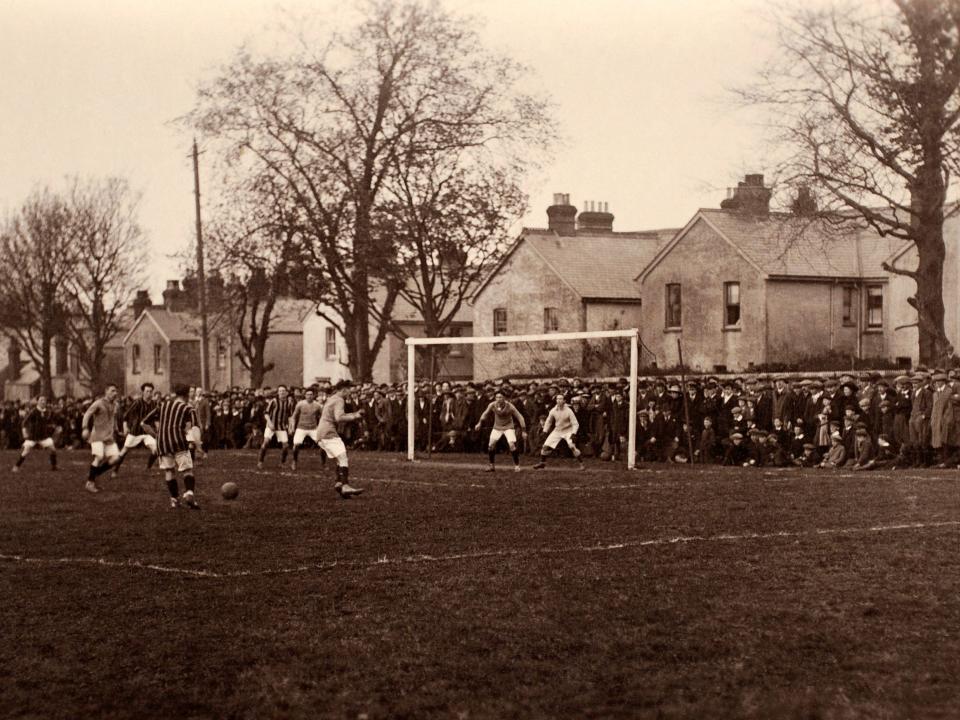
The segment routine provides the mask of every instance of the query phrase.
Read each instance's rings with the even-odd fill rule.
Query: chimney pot
[[[554,195],[554,204],[547,208],[548,228],[561,236],[572,236],[576,234],[576,218],[577,212],[576,207],[569,204],[569,194],[558,193]]]

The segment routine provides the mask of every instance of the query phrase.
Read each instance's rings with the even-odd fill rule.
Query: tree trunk
[[[41,394],[52,400],[53,391],[52,384],[51,350],[52,344],[52,339],[48,333],[43,332],[41,340],[41,351],[42,355],[41,360],[40,374],[41,384]]]
[[[940,240],[932,239],[917,245],[919,258],[915,304],[918,313],[919,353],[920,363],[929,366],[943,365],[952,354],[952,348],[945,334],[944,325],[945,310],[943,300],[943,267],[945,255],[945,247],[941,236]]]

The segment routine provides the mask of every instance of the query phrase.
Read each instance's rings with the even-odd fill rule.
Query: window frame
[[[881,330],[883,326],[883,285],[879,284],[871,284],[866,286],[865,300],[866,300],[864,309],[865,313],[865,321],[864,325],[867,330]],[[871,314],[874,309],[879,310],[879,321],[875,324],[871,319]],[[879,297],[879,304],[877,308],[872,307],[871,301],[872,297]],[[870,293],[875,290],[878,292],[875,296]]]
[[[459,358],[464,356],[463,348],[464,346],[460,344],[451,344],[448,354],[448,357],[455,358]],[[462,337],[463,328],[460,326],[448,326],[448,336],[452,338],[457,338]]]
[[[142,351],[139,343],[134,343],[131,347],[131,374],[137,375],[141,373]]]
[[[324,356],[326,360],[334,360],[337,358],[336,343],[336,329],[328,325],[325,329]]]
[[[163,364],[163,345],[158,343],[153,345],[153,357],[154,375],[164,375]]]
[[[842,286],[841,303],[841,311],[840,318],[842,327],[856,327],[857,311],[856,307],[855,294],[857,289],[853,286],[847,285]]]
[[[543,309],[543,334],[559,333],[559,308],[554,306],[545,306]],[[545,350],[558,350],[558,345],[550,341],[545,341],[543,348]]]
[[[498,307],[493,309],[492,314],[493,336],[499,336],[508,334],[508,317],[507,308],[503,307]],[[493,349],[505,349],[506,343],[493,343]],[[498,321],[502,316],[502,330]]]
[[[665,283],[664,310],[665,310],[664,321],[664,329],[669,331],[682,329],[682,283]],[[677,317],[673,318],[671,299],[671,288],[677,288],[677,301],[676,305],[677,313]],[[670,322],[674,319],[678,321],[675,323]]]
[[[726,329],[739,329],[742,325],[741,281],[726,281],[723,285],[723,327]],[[729,322],[730,310],[735,306],[737,318],[735,322]],[[735,304],[730,302],[730,292],[735,286],[737,298]]]
[[[218,336],[217,338],[216,359],[216,365],[217,369],[222,370],[226,369],[227,365],[227,357],[228,353],[227,344],[225,343],[223,338]]]

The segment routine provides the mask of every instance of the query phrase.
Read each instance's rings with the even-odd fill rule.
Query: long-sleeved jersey
[[[349,413],[345,412],[345,400],[341,395],[333,394],[326,401],[323,406],[318,427],[318,434],[321,439],[331,439],[339,437],[337,430],[337,423],[347,421],[355,420],[360,417],[360,413]]]
[[[494,430],[501,431],[509,429],[515,429],[515,422],[521,429],[525,429],[525,422],[522,415],[513,404],[508,401],[504,401],[503,406],[498,406],[496,401],[492,401],[488,406],[481,416],[478,422],[482,423],[491,412],[494,416]]]
[[[544,426],[544,432],[549,433],[552,429],[565,436],[575,434],[579,428],[579,422],[574,412],[570,406],[564,406],[562,409],[555,407],[550,410]]]

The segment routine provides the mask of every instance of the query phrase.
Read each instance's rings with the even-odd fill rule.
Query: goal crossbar
[[[627,464],[629,470],[635,467],[636,447],[637,398],[639,358],[639,328],[618,330],[553,333],[534,335],[514,335],[418,338],[408,337],[405,341],[407,349],[407,433],[408,459],[412,461],[415,457],[415,399],[415,350],[416,346],[441,345],[456,345],[543,341],[552,342],[564,340],[582,340],[612,338],[630,338],[630,346],[628,441]]]

